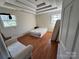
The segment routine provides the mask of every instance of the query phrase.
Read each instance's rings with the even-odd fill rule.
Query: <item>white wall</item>
[[[33,28],[35,25],[36,27],[36,22],[35,15],[33,14],[28,13],[21,11],[17,11],[4,8],[0,7],[0,13],[3,13],[1,12],[6,13],[14,14],[16,17],[17,22],[17,26],[15,27],[3,28],[5,27],[1,26],[0,27],[5,36],[18,36],[23,34],[27,32]]]
[[[48,31],[53,31],[53,24],[51,24],[51,15],[60,14],[62,12],[59,10],[57,11],[55,11],[50,13],[40,14],[36,16],[36,22],[37,26],[44,27],[48,28]]]
[[[36,18],[36,22],[37,26],[42,27],[48,28],[49,30],[50,24],[50,15],[48,14],[40,14],[42,15],[37,15]]]

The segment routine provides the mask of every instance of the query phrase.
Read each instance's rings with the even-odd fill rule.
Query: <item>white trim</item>
[[[42,11],[54,8],[55,7],[47,7],[49,8],[45,8],[43,9],[37,10],[37,14],[38,13]]]
[[[60,10],[61,10],[61,8],[59,9],[50,10],[46,11],[37,13],[37,15],[42,14],[54,12]]]

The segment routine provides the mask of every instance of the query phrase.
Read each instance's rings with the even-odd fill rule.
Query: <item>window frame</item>
[[[52,25],[54,20],[56,23],[57,20],[61,20],[61,15],[62,14],[56,14],[52,15],[51,14],[51,19],[50,22]],[[54,18],[52,18],[53,17],[57,15],[59,15],[60,17],[60,19],[58,19],[55,21]],[[52,21],[52,19],[53,19],[53,20]]]
[[[1,16],[0,14],[1,23],[4,28],[15,27],[17,26],[16,17],[15,15],[10,15],[16,18],[15,19],[15,20],[10,19],[8,20],[3,20],[2,21]],[[12,25],[10,26],[11,25],[7,26],[3,23],[6,23],[4,21],[8,22],[9,21],[11,20],[11,21],[15,21],[15,25]]]

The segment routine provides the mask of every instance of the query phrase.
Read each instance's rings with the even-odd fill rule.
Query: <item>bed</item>
[[[47,32],[47,28],[38,28],[31,30],[30,33],[31,36],[42,38],[46,33]]]

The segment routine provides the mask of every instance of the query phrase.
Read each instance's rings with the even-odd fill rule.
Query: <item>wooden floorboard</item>
[[[56,59],[57,51],[58,43],[57,42],[53,42],[53,40],[51,43],[51,39],[52,33],[51,32],[47,32],[42,38],[38,38],[31,36],[28,34],[29,35],[25,35],[22,37],[18,38],[19,41],[25,45],[31,44],[32,46],[33,44],[33,49],[34,47],[32,55],[32,59]]]

